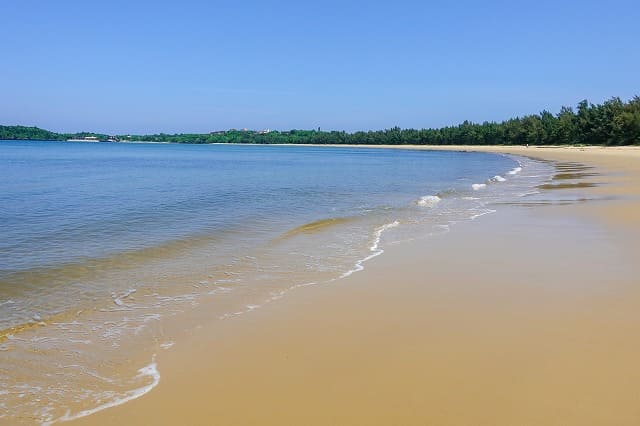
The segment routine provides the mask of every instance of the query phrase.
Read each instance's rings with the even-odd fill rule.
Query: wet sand
[[[78,420],[76,424],[307,425],[425,425],[640,425],[640,265],[637,261],[640,243],[640,148],[605,148],[443,147],[447,149],[474,149],[525,155],[561,162],[557,174],[586,173],[578,181],[595,185],[540,189],[556,199],[570,193],[569,202],[501,205],[494,214],[453,226],[450,233],[387,247],[385,254],[367,263],[365,269],[333,284],[300,288],[280,300],[244,315],[223,321],[208,317],[205,306],[192,312],[190,320],[202,325],[190,331],[169,350],[158,349],[157,362],[162,377],[159,386],[139,399]],[[562,184],[573,180],[563,177],[552,183]]]

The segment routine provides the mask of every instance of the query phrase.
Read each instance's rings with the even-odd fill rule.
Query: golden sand
[[[552,160],[590,165],[588,180],[598,186],[575,188],[597,201],[564,205],[504,206],[495,214],[453,227],[451,233],[387,248],[385,255],[368,262],[364,270],[334,284],[302,288],[250,314],[223,321],[207,317],[205,310],[192,313],[201,325],[167,351],[159,352],[157,360],[162,379],[157,389],[134,401],[79,420],[77,424],[315,425],[640,425],[640,265],[637,260],[640,249],[640,148],[443,147],[457,149],[513,153]],[[569,166],[557,172],[569,174]]]

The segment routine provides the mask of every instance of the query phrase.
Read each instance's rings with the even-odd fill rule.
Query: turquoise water
[[[325,147],[87,143],[1,141],[0,146],[0,329],[4,337],[0,345],[0,394],[15,396],[0,403],[7,420],[30,416],[45,421],[87,413],[106,404],[133,399],[157,382],[155,364],[130,366],[129,376],[122,371],[123,359],[142,348],[143,358],[171,343],[165,320],[207,303],[212,317],[223,319],[247,312],[281,297],[294,287],[340,279],[363,268],[365,262],[382,253],[385,244],[446,232],[452,224],[492,212],[491,204],[523,195],[548,175],[548,166],[528,160],[481,153]]]

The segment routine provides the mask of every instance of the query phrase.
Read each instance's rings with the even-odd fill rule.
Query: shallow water
[[[498,204],[529,196],[554,173],[549,163],[481,153],[364,149],[321,147],[22,142],[0,142],[0,166],[4,176],[0,184],[0,326],[2,338],[0,342],[0,421],[44,422],[74,418],[134,398],[151,389],[160,378],[152,353],[172,347],[168,320],[200,304],[208,304],[212,318],[224,319],[243,314],[285,295],[290,289],[341,279],[363,268],[366,262],[382,253],[385,245],[445,232],[453,224],[491,213]]]

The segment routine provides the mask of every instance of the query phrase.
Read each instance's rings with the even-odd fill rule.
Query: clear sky
[[[352,130],[400,127],[439,127],[464,121],[498,120],[548,109],[555,113],[563,105],[573,106],[583,98],[598,103],[614,95],[626,99],[640,93],[640,0],[629,1],[400,1],[177,1],[7,0],[0,2],[0,124],[34,125],[56,131],[94,131],[110,133],[201,132],[232,128],[275,129],[312,128]]]

